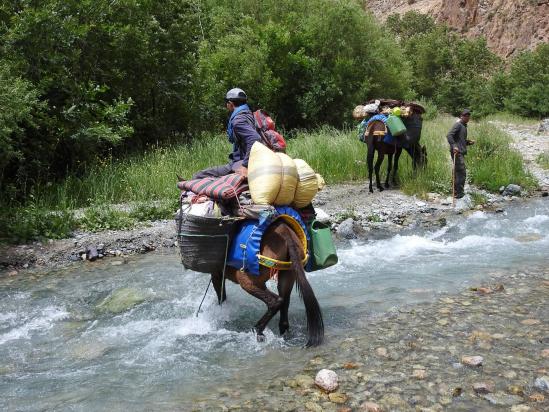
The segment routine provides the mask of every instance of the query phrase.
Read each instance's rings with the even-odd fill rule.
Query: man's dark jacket
[[[448,143],[450,144],[450,149],[453,150],[456,146],[460,153],[464,155],[467,153],[467,125],[460,120],[453,125],[447,136]]]
[[[246,109],[239,112],[232,120],[232,131],[234,142],[233,147],[233,151],[229,156],[231,166],[232,165],[237,162],[242,161],[243,167],[248,167],[249,158],[252,145],[257,141],[261,141],[261,137],[256,130],[252,112]]]

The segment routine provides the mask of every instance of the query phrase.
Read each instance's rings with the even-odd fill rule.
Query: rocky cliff
[[[508,58],[525,49],[533,49],[538,43],[549,42],[549,0],[364,0],[365,7],[369,9],[379,18],[383,20],[392,13],[402,14],[408,11],[413,10],[433,16],[437,22],[444,23],[468,37],[484,36],[490,48],[504,58]]]

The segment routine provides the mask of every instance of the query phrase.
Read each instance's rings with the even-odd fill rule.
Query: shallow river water
[[[194,316],[208,282],[208,276],[184,270],[177,256],[156,254],[124,261],[112,260],[46,273],[38,272],[0,279],[0,410],[182,410],[220,386],[243,389],[281,374],[300,370],[314,352],[303,349],[305,317],[302,303],[294,292],[290,311],[291,334],[285,338],[278,337],[277,318],[271,322],[265,343],[256,343],[251,327],[264,313],[264,305],[233,285],[228,285],[228,300],[221,308],[215,303],[213,289],[208,292],[201,314]],[[334,343],[363,326],[367,319],[405,305],[432,301],[444,294],[458,292],[495,274],[510,273],[527,267],[549,267],[549,201],[540,199],[511,205],[504,214],[478,212],[449,219],[447,226],[435,232],[408,232],[385,240],[359,241],[339,245],[340,263],[334,267],[310,274],[309,279],[323,310],[327,341]]]

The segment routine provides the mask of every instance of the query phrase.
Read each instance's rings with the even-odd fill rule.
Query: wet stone
[[[338,379],[338,375],[334,371],[327,369],[321,369],[317,374],[314,381],[315,384],[322,389],[327,392],[333,392],[338,388],[339,384]]]
[[[549,376],[544,376],[537,378],[534,383],[534,386],[538,389],[545,391],[549,391]]]
[[[482,366],[484,360],[482,356],[463,356],[461,359],[461,363],[468,366],[477,367]]]
[[[510,406],[519,404],[523,401],[521,397],[514,395],[509,394],[502,392],[498,392],[489,394],[482,396],[493,405],[500,406]]]
[[[297,375],[294,379],[296,386],[303,388],[313,388],[315,383],[313,378],[309,376],[305,375]]]
[[[346,402],[348,398],[344,393],[336,392],[334,392],[329,394],[329,398],[331,402],[338,404],[342,404]]]
[[[382,412],[383,410],[379,404],[369,401],[365,401],[367,402],[362,403],[360,407],[360,410],[366,412]]]
[[[495,385],[491,382],[479,382],[473,384],[473,389],[475,393],[480,394],[487,394],[493,392],[495,388]]]

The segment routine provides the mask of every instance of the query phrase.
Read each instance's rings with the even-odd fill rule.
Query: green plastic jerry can
[[[310,264],[307,269],[309,272],[326,268],[334,265],[338,262],[338,258],[330,229],[330,227],[325,224],[315,220],[310,226],[310,247],[311,251]]]
[[[393,136],[399,136],[405,133],[406,132],[406,128],[400,117],[393,115],[389,115],[386,124],[390,132]]]

